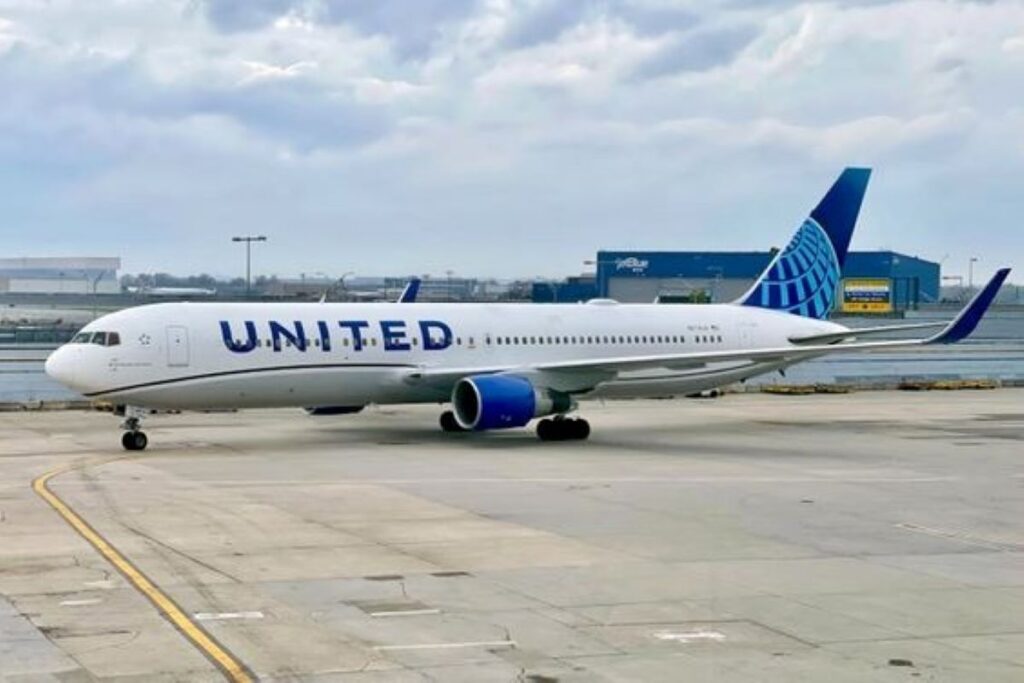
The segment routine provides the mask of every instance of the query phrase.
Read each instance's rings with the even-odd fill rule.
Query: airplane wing
[[[896,332],[943,327],[949,323],[946,322],[928,322],[903,325],[894,325],[858,328],[852,328],[845,331],[801,336],[793,336],[788,338],[791,343],[800,345],[811,344],[830,344],[848,339],[868,337]]]
[[[818,344],[761,349],[731,350],[574,360],[532,364],[519,367],[440,368],[420,368],[409,374],[408,380],[456,381],[460,378],[476,374],[556,373],[591,372],[610,376],[625,371],[655,368],[683,369],[703,366],[709,363],[730,361],[771,362],[775,361],[796,362],[839,352],[885,350],[939,344],[951,344],[963,340],[973,332],[991,304],[1010,271],[1002,268],[941,331],[927,338],[885,341]]]

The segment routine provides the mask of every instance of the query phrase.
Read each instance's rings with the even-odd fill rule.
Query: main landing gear
[[[148,436],[140,429],[141,423],[141,418],[145,411],[128,405],[124,409],[125,418],[121,426],[125,431],[122,437],[121,442],[124,449],[130,451],[142,451],[148,446]]]
[[[567,418],[559,416],[552,419],[544,419],[539,422],[537,428],[537,435],[540,440],[548,441],[586,440],[590,434],[590,424],[583,418]]]
[[[557,441],[586,440],[589,436],[591,431],[589,423],[585,419],[579,418],[569,418],[560,415],[553,418],[542,419],[537,426],[537,435],[541,441]],[[464,433],[469,431],[460,426],[452,411],[446,411],[441,414],[439,421],[442,430],[447,433]]]

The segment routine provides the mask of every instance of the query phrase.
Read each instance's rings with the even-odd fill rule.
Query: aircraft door
[[[168,367],[188,367],[190,359],[188,333],[187,327],[182,326],[167,326],[166,330],[167,352],[167,361]]]
[[[737,328],[739,340],[739,348],[745,349],[754,347],[757,326],[755,323],[740,321]]]

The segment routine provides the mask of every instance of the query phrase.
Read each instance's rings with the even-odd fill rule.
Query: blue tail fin
[[[743,305],[780,310],[811,318],[825,319],[834,305],[841,272],[871,172],[865,168],[846,168],[798,231],[786,248],[776,256],[752,288],[736,302]]]
[[[419,290],[421,285],[421,279],[415,277],[410,279],[403,291],[398,299],[398,303],[415,303],[417,299]]]

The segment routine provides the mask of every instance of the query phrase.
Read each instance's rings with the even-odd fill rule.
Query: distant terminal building
[[[119,294],[121,290],[118,273],[121,267],[121,259],[114,257],[86,257],[52,258],[25,257],[21,258],[0,258],[0,294]]]
[[[597,280],[593,275],[583,275],[581,276],[572,276],[563,281],[545,280],[537,280],[532,282],[531,300],[536,303],[570,303],[590,300],[598,297]]]
[[[774,252],[661,252],[599,251],[596,260],[596,287],[598,295],[626,302],[652,302],[660,297],[664,300],[725,302],[735,300],[745,293],[774,257]],[[921,304],[939,302],[941,279],[939,264],[908,255],[889,251],[849,252],[836,305],[846,313],[884,313],[915,308]]]
[[[600,297],[631,303],[662,301],[699,303],[732,301],[743,295],[770,263],[775,252],[687,252],[599,251],[596,260],[596,275],[592,278],[574,277],[562,282],[536,281],[533,286],[533,300],[537,302],[571,302]],[[940,301],[940,264],[896,252],[881,251],[877,252],[849,252],[836,305],[844,313],[891,313],[915,308],[922,304]]]

